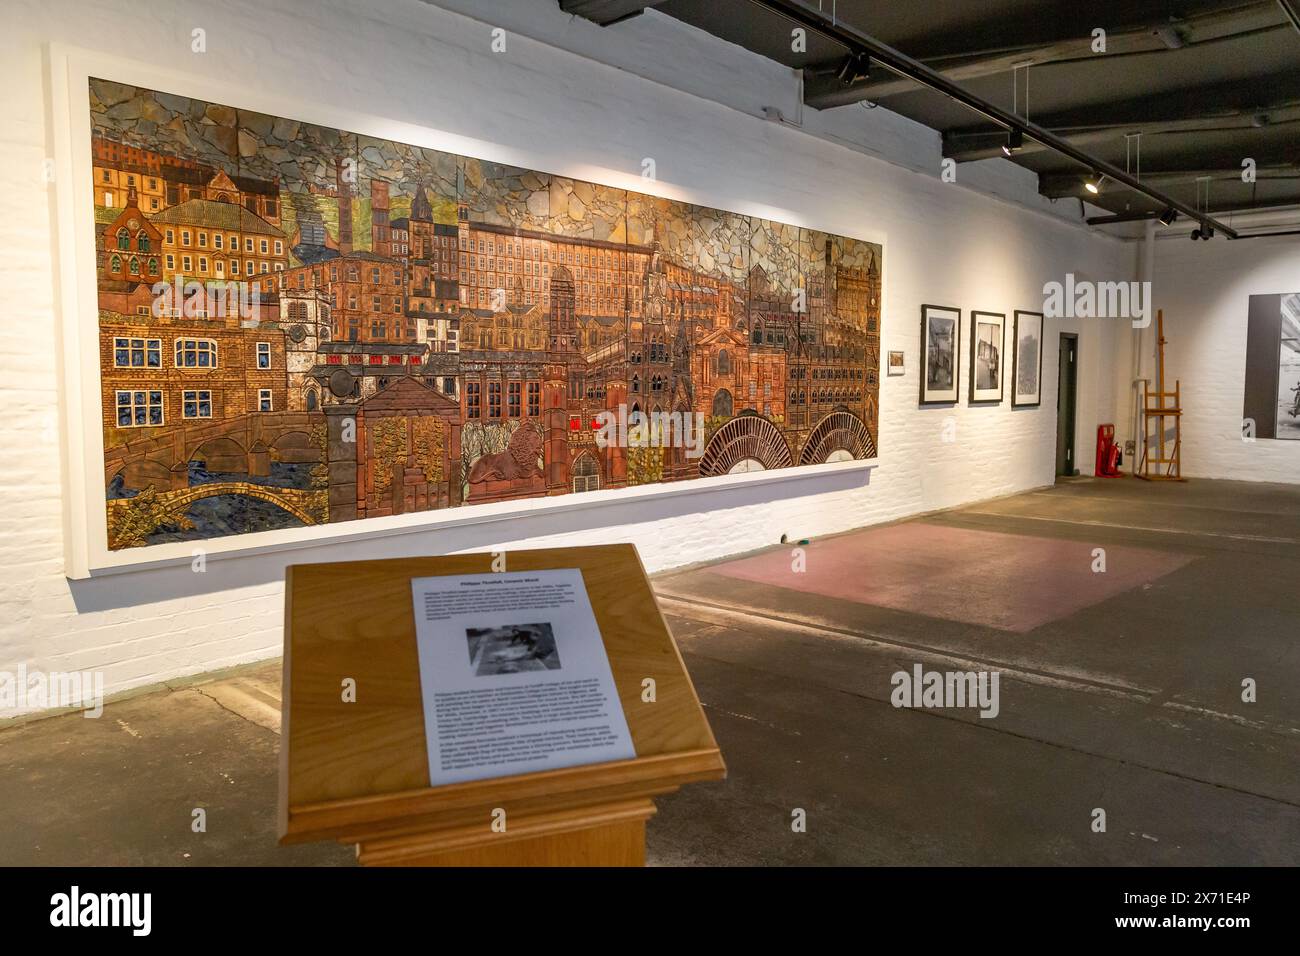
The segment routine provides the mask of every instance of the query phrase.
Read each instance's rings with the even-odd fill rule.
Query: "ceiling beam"
[[[603,27],[610,26],[639,15],[646,9],[661,5],[667,0],[559,0],[560,9],[564,12],[585,18]]]
[[[1205,133],[1228,132],[1256,128],[1281,130],[1300,124],[1300,112],[1277,119],[1270,118],[1266,124],[1253,123],[1251,117],[1243,117],[1238,122],[1229,119],[1172,121],[1140,127],[1125,125],[1105,126],[1081,130],[1077,129],[1052,127],[1055,133],[1082,148],[1111,147],[1122,144],[1125,132],[1142,133],[1146,138],[1185,133]],[[1001,147],[1006,139],[1005,131],[991,131],[959,138],[943,134],[943,155],[960,163],[1004,156]],[[1027,141],[1018,155],[1025,155],[1044,152],[1047,148]],[[1154,142],[1149,138],[1145,140],[1149,148]]]
[[[1009,46],[1002,44],[972,51],[971,44],[980,42],[967,31],[919,39],[910,47],[919,51],[915,58],[955,82],[1010,72],[1016,68],[1094,58],[1091,33],[1068,23],[1065,29],[1032,42]],[[1106,31],[1106,57],[1148,53],[1288,27],[1274,0],[1259,0],[1181,19],[1133,24]],[[805,70],[804,103],[822,110],[865,100],[877,101],[890,96],[914,91],[912,82],[892,76],[874,76],[845,85],[835,77],[832,65]],[[998,19],[986,42],[995,43],[1006,35],[1025,35],[1033,26],[1027,23],[1024,30]]]
[[[1241,182],[1242,167],[1213,168],[1211,169],[1163,170],[1142,173],[1141,183],[1161,188],[1181,184],[1190,184],[1198,180],[1229,181]],[[1084,176],[1076,173],[1041,173],[1039,177],[1039,193],[1048,198],[1090,197],[1083,186]],[[1256,180],[1273,182],[1295,180],[1300,192],[1300,164],[1280,164],[1256,167]],[[1104,188],[1125,190],[1129,188],[1123,183],[1107,183]]]
[[[1155,134],[1269,127],[1300,121],[1300,72],[1282,76],[1262,77],[1240,82],[1208,85],[1119,102],[1098,101],[1035,117],[1037,123],[1078,145],[1120,141],[1125,133]],[[1005,131],[993,124],[983,123],[944,131],[944,156],[963,162],[1001,156],[1000,146],[1005,140]],[[1025,153],[1041,151],[1041,145],[1026,143]]]
[[[1025,138],[1037,141],[1089,169],[1130,186],[1163,206],[1170,207],[1231,237],[1237,234],[1231,228],[1187,204],[1143,184],[1119,167],[1094,157],[1031,121],[1025,120],[970,92],[929,67],[819,9],[810,6],[802,0],[750,0],[755,4],[784,17],[791,22],[817,32],[843,45],[851,53],[868,55],[874,63],[949,98],[1009,130],[1020,130]]]
[[[1156,220],[1161,214],[1157,212],[1128,213],[1088,217],[1085,221],[1090,225],[1112,225],[1133,222]],[[1300,235],[1300,230],[1292,230],[1239,234],[1233,238],[1237,239],[1264,238]]]

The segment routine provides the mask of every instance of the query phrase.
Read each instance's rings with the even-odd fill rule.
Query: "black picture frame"
[[[923,303],[921,307],[919,405],[955,405],[960,399],[960,370],[962,310],[954,307]],[[951,356],[952,385],[948,388],[940,389],[927,388],[931,370],[931,358],[929,344],[931,318],[938,318],[953,321]]]
[[[1042,388],[1042,364],[1043,342],[1045,334],[1045,322],[1043,313],[1017,309],[1014,314],[1013,333],[1013,341],[1012,386],[1011,390],[1012,406],[1018,408],[1032,408],[1041,406]],[[1036,388],[1034,400],[1030,401],[1020,400],[1021,362],[1021,325],[1022,317],[1036,319],[1038,335],[1035,360],[1036,366],[1035,378]]]
[[[972,310],[970,314],[971,333],[970,338],[970,364],[968,382],[968,405],[1000,405],[1005,399],[1006,377],[1006,314],[983,310]],[[977,376],[977,354],[979,346],[978,329],[980,317],[996,317],[999,334],[999,349],[997,354],[998,370],[998,379],[997,396],[988,395],[978,397],[976,392],[993,390],[980,390],[976,388]]]

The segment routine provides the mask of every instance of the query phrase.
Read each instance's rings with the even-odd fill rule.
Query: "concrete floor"
[[[655,585],[729,766],[729,778],[661,798],[647,838],[650,862],[662,864],[1300,864],[1300,487],[1205,481],[1154,485],[1124,480],[1072,480],[1050,489],[812,542],[805,548],[806,572],[791,571],[791,547],[657,577]],[[0,729],[0,862],[11,864],[349,864],[352,850],[330,844],[282,849],[274,844],[279,664],[272,662],[108,704],[100,721],[64,715]],[[920,664],[927,670],[1000,672],[1000,712],[991,720],[972,709],[910,709],[891,706],[891,676]],[[1241,702],[1242,679],[1258,682],[1258,702]],[[206,808],[207,833],[192,833],[191,813]],[[1106,833],[1091,832],[1095,807],[1106,810]],[[790,829],[794,809],[806,811],[806,833]],[[1105,549],[1106,572],[1093,572],[1097,548]]]

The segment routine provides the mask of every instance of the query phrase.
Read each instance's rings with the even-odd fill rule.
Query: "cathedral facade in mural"
[[[100,354],[109,547],[115,549],[265,530],[877,456],[881,246],[793,226],[95,79],[90,97],[98,274]]]

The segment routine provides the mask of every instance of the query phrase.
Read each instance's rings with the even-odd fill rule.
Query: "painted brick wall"
[[[1157,307],[1165,309],[1166,378],[1181,380],[1183,399],[1183,468],[1186,475],[1257,481],[1300,483],[1300,440],[1262,440],[1250,443],[1241,440],[1243,407],[1248,296],[1300,291],[1300,243],[1293,237],[1230,242],[1221,239],[1191,242],[1185,236],[1156,242],[1154,286]],[[1154,335],[1148,335],[1143,342],[1145,352],[1154,349]],[[1146,374],[1154,376],[1150,355],[1146,357]]]
[[[882,110],[848,109],[802,119],[815,136],[752,117],[768,97],[797,117],[797,97],[789,72],[653,14],[604,34],[538,0],[474,3],[475,20],[414,0],[367,3],[232,0],[221,5],[184,0],[141,13],[129,0],[8,0],[0,56],[5,122],[0,129],[0,389],[6,414],[0,418],[0,668],[102,669],[109,692],[279,654],[281,644],[282,578],[286,563],[631,540],[653,571],[771,545],[782,535],[815,536],[1048,484],[1054,472],[1056,357],[1058,322],[1048,322],[1041,409],[918,407],[919,306],[924,302],[995,311],[1041,308],[1043,284],[1071,271],[1097,279],[1133,279],[1133,248],[1062,220],[1072,211],[1048,206],[1033,191],[1033,178],[998,160],[961,168],[959,185],[939,182],[939,136]],[[821,228],[884,242],[885,281],[882,350],[905,350],[907,375],[881,378],[881,465],[867,476],[840,474],[416,533],[359,544],[210,562],[202,575],[183,567],[70,583],[63,575],[52,193],[41,178],[49,141],[42,45],[51,39],[282,91],[286,95],[430,126],[545,154],[560,173],[598,178],[603,169],[637,174],[643,157],[655,157],[660,181],[697,190],[718,206],[749,199],[794,212]],[[1117,402],[1105,356],[1114,352],[1113,326],[1094,323],[1081,331],[1079,447],[1088,450],[1097,420],[1114,420]],[[489,20],[552,39],[547,44],[510,32],[505,54],[490,52]],[[598,49],[630,64],[622,71],[571,50]],[[208,53],[190,53],[190,30],[206,28]],[[685,93],[637,75],[675,79]],[[956,442],[941,440],[947,419],[954,420]]]

